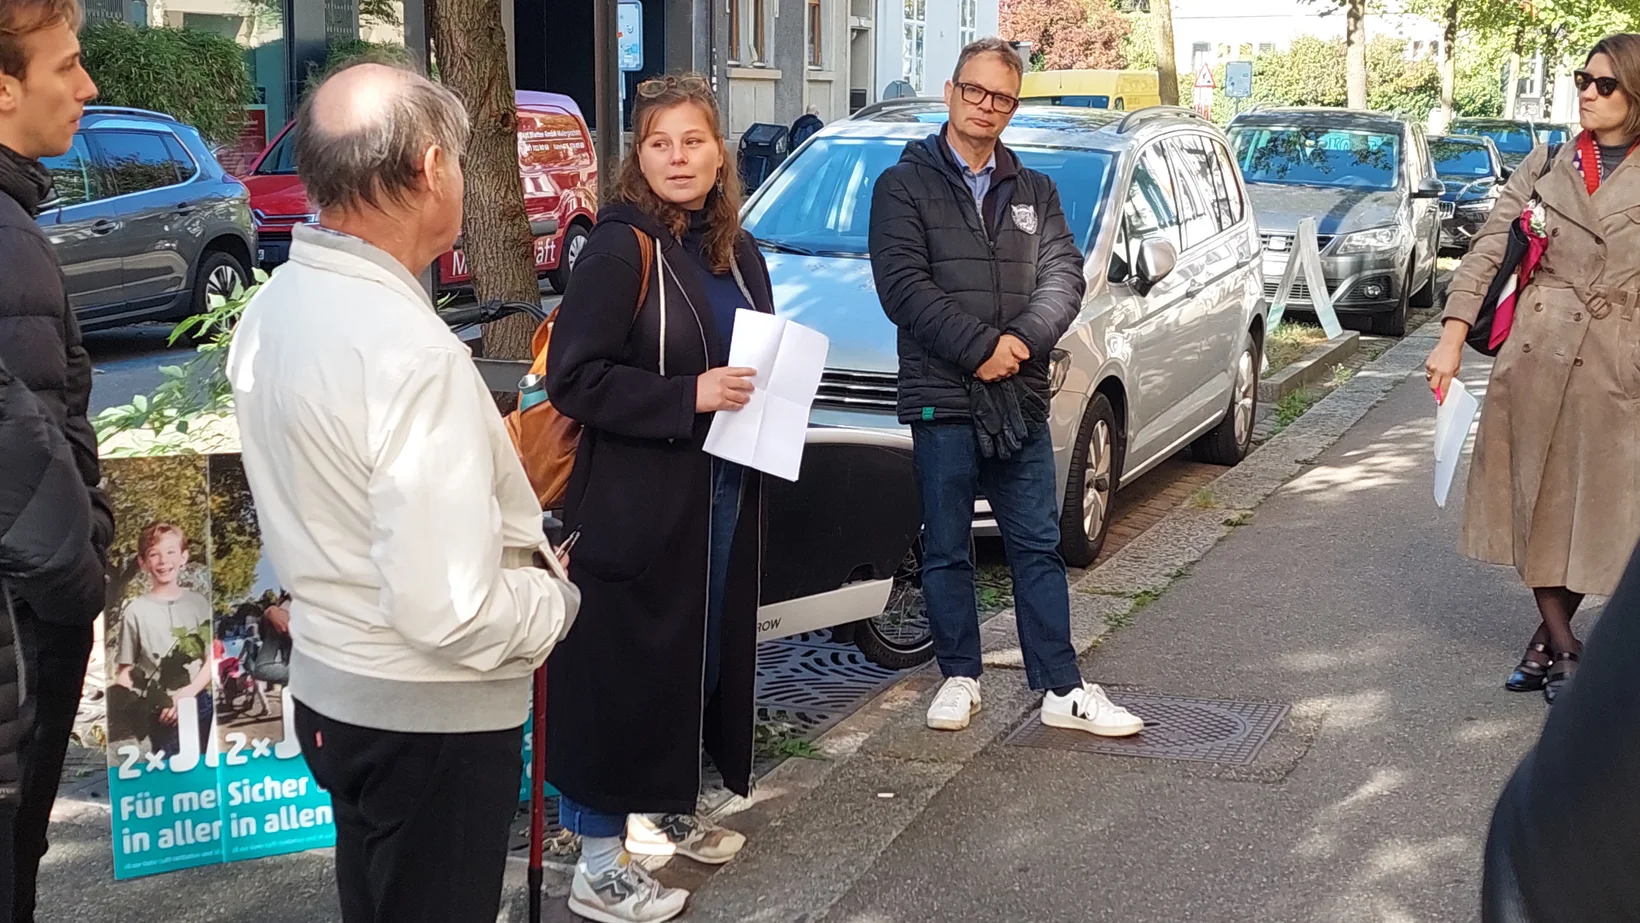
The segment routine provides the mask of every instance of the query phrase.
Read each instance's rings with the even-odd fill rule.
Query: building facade
[[[1198,70],[1204,64],[1215,65],[1230,61],[1251,60],[1258,54],[1287,49],[1297,37],[1310,36],[1325,39],[1344,39],[1346,17],[1333,6],[1297,0],[1243,0],[1228,4],[1218,0],[1173,0],[1175,55],[1181,69]],[[1410,55],[1438,57],[1443,36],[1442,25],[1426,18],[1387,11],[1369,13],[1365,24],[1369,36],[1390,36],[1407,41]]]
[[[951,76],[961,49],[976,38],[996,35],[999,27],[999,0],[876,0],[877,28],[872,101],[879,99],[890,82],[907,81],[918,95],[938,96]]]

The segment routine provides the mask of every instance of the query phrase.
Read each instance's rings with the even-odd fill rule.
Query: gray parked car
[[[1265,319],[1259,240],[1243,185],[1223,132],[1188,110],[1158,106],[1126,114],[1096,109],[1025,106],[1015,116],[1003,139],[1027,167],[1046,173],[1057,184],[1067,221],[1083,253],[1088,286],[1081,312],[1053,354],[1051,423],[1061,504],[1061,551],[1074,567],[1091,564],[1105,539],[1115,489],[1190,445],[1206,461],[1236,465],[1250,448]],[[778,312],[828,335],[831,349],[810,427],[802,480],[776,497],[783,514],[804,525],[802,533],[836,537],[802,549],[805,570],[882,579],[892,575],[905,546],[885,548],[875,561],[864,551],[874,535],[914,535],[917,513],[908,428],[896,422],[897,335],[876,294],[866,243],[874,182],[910,142],[937,131],[948,115],[938,100],[894,100],[827,126],[791,155],[747,203],[743,222],[766,252]],[[767,591],[783,557],[771,520],[764,584]],[[983,500],[975,511],[976,532],[995,534],[995,520]],[[850,486],[821,492],[827,483]]]
[[[1409,305],[1432,306],[1441,226],[1438,201],[1446,188],[1436,175],[1424,126],[1406,117],[1350,109],[1261,109],[1235,118],[1228,131],[1254,206],[1266,250],[1264,262],[1266,295],[1272,298],[1286,268],[1300,219],[1315,216],[1324,275],[1341,320],[1366,319],[1372,332],[1399,337],[1405,333]],[[1301,276],[1288,305],[1302,311],[1311,298]]]
[[[255,237],[247,189],[224,171],[196,130],[163,113],[94,105],[86,109],[70,152],[43,161],[53,176],[54,190],[37,219],[61,262],[72,307],[83,329],[115,326],[142,320],[176,320],[205,310],[208,294],[227,294],[249,281]]]

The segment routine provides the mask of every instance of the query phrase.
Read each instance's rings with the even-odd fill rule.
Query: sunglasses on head
[[[703,77],[696,75],[667,75],[651,78],[640,83],[637,88],[637,94],[644,98],[654,98],[674,89],[687,93],[698,93],[709,89],[707,82]]]
[[[959,90],[962,98],[968,104],[977,106],[983,104],[989,97],[992,106],[995,111],[1002,114],[1010,114],[1019,106],[1020,102],[1018,98],[989,90],[979,85],[964,82],[954,84],[955,88]]]
[[[1583,92],[1593,85],[1601,97],[1609,97],[1620,88],[1620,82],[1615,77],[1597,77],[1586,71],[1579,70],[1573,73],[1574,83],[1579,93]]]

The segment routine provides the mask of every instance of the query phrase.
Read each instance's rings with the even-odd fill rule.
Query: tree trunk
[[[1551,116],[1562,62],[1564,36],[1562,31],[1557,28],[1547,34],[1542,54],[1543,58],[1543,77],[1540,92],[1540,103],[1538,111],[1531,117],[1536,120],[1546,119]]]
[[[1171,0],[1152,0],[1151,9],[1156,21],[1155,34],[1160,98],[1163,105],[1179,105],[1179,82],[1175,51],[1172,17]]]
[[[1444,133],[1451,124],[1454,113],[1454,102],[1456,78],[1455,48],[1459,31],[1459,6],[1457,0],[1450,0],[1445,13],[1445,23],[1439,68],[1441,90],[1440,131]]]
[[[1365,24],[1366,0],[1347,0],[1346,18],[1347,68],[1347,105],[1353,109],[1366,109],[1368,105],[1367,70],[1367,36]]]
[[[519,175],[514,92],[510,80],[499,0],[438,0],[428,6],[441,79],[464,100],[472,123],[472,136],[463,163],[466,176],[464,211],[464,250],[478,300],[540,302],[534,251]],[[483,331],[485,355],[496,358],[529,358],[534,319],[520,314],[487,326]]]
[[[1508,63],[1507,80],[1505,88],[1503,110],[1501,117],[1505,119],[1515,119],[1518,104],[1519,84],[1521,74],[1522,52],[1525,36],[1525,27],[1522,23],[1516,29]]]

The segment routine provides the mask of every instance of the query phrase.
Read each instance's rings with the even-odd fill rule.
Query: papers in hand
[[[1451,382],[1437,413],[1434,446],[1435,457],[1434,498],[1438,506],[1444,508],[1462,451],[1479,409],[1479,402],[1455,377]]]
[[[737,312],[727,365],[754,369],[753,392],[747,404],[737,410],[716,412],[703,447],[708,453],[794,482],[798,478],[810,409],[817,393],[829,346],[828,338],[814,330],[772,315],[742,309]]]

